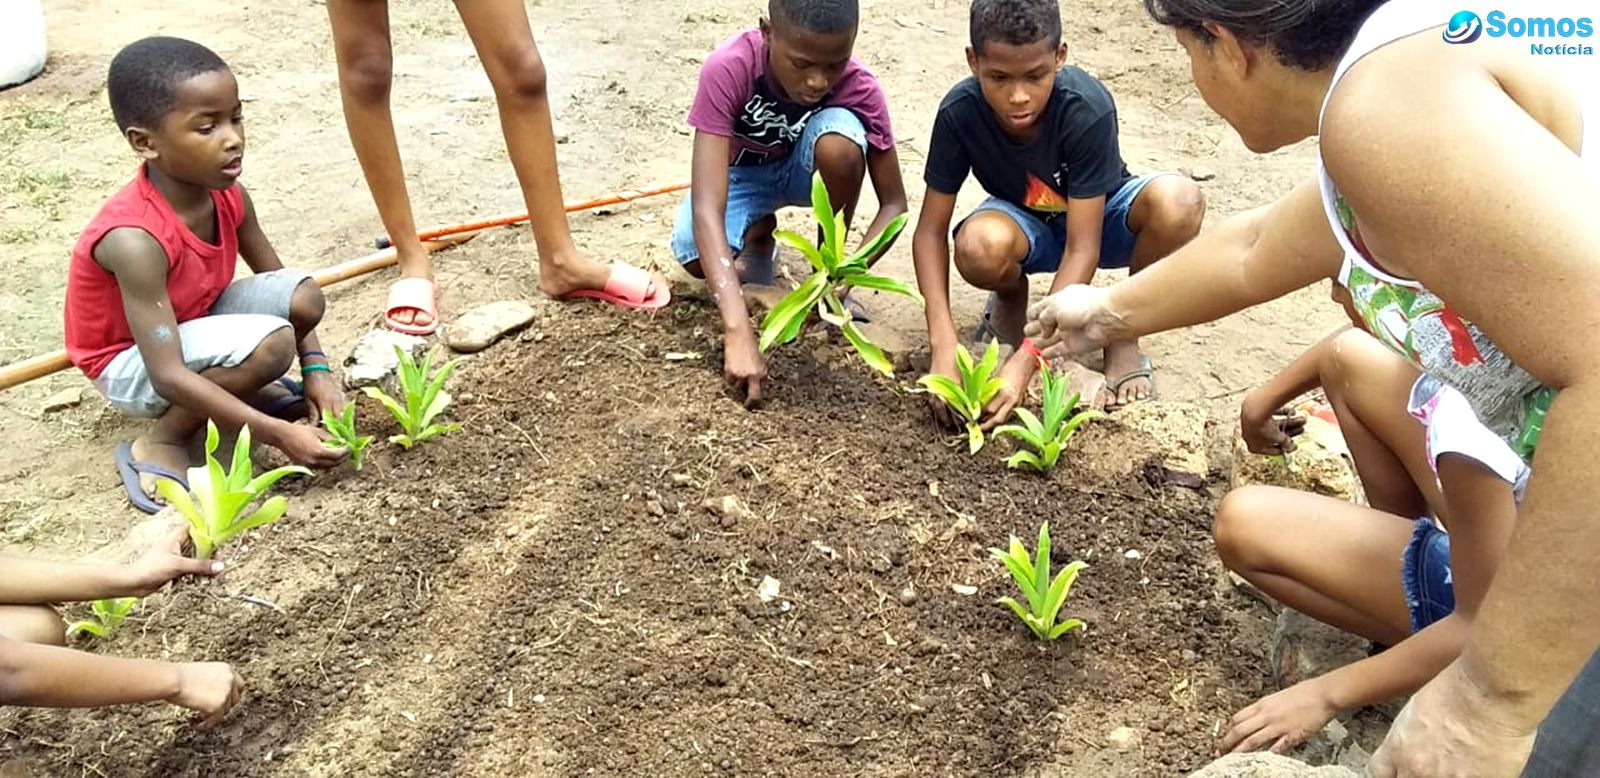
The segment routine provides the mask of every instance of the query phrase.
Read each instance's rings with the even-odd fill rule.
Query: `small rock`
[[[1185,648],[1180,655],[1181,661],[1186,665],[1191,665],[1195,663],[1199,660],[1199,655],[1195,652]]]
[[[1199,182],[1211,181],[1216,178],[1217,174],[1213,169],[1203,166],[1196,166],[1189,171],[1189,177],[1193,180]]]
[[[732,527],[743,521],[753,520],[755,516],[745,504],[737,496],[729,495],[719,498],[711,498],[704,501],[701,507],[714,515],[719,516],[722,527]]]
[[[687,487],[693,484],[693,478],[685,473],[674,473],[669,477],[675,487]]]
[[[425,339],[407,335],[380,328],[368,332],[357,341],[345,361],[345,381],[348,388],[357,388],[380,385],[395,372],[400,363],[394,349],[398,347],[416,356],[428,345]]]
[[[759,598],[763,603],[767,603],[777,599],[780,597],[781,582],[770,576],[765,576],[758,589],[757,594]]]
[[[1118,727],[1110,732],[1106,740],[1118,752],[1126,753],[1138,749],[1142,741],[1142,732],[1130,727]]]
[[[446,342],[451,349],[460,353],[474,353],[484,350],[505,335],[518,331],[532,323],[535,317],[535,312],[531,305],[520,301],[498,301],[474,308],[463,314],[453,324],[446,327]]]
[[[978,592],[977,587],[963,584],[952,584],[951,588],[957,594],[965,596],[975,596]]]
[[[1290,758],[1268,753],[1231,754],[1191,774],[1189,778],[1359,778],[1359,774],[1343,767],[1336,766],[1314,767]]]
[[[654,517],[661,517],[665,515],[665,511],[661,503],[657,500],[651,500],[646,503],[645,507],[648,514]]]
[[[82,402],[83,392],[82,387],[73,387],[56,393],[47,398],[43,406],[43,413],[54,413],[78,406]]]
[[[907,606],[914,605],[917,601],[918,595],[914,587],[908,585],[899,592],[899,600],[902,605]]]

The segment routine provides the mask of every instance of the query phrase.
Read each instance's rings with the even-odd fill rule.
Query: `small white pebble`
[[[1127,559],[1134,560],[1142,559],[1142,553],[1137,550],[1129,550],[1124,555]]]
[[[544,703],[546,699],[543,694],[535,694],[532,700],[536,703]]]

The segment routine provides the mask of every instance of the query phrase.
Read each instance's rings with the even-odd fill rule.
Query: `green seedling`
[[[93,619],[77,621],[68,626],[66,634],[70,637],[85,633],[103,640],[110,640],[123,622],[136,606],[139,600],[134,597],[117,598],[96,600],[91,605]]]
[[[358,435],[355,426],[356,407],[354,402],[350,402],[346,406],[342,414],[336,416],[326,409],[322,414],[322,421],[331,438],[326,444],[332,448],[345,448],[348,452],[353,469],[359,472],[362,468],[365,449],[374,441],[374,437]]]
[[[821,227],[822,241],[819,246],[795,232],[779,230],[774,236],[802,253],[814,269],[814,273],[770,310],[762,323],[759,346],[763,353],[797,338],[813,309],[825,321],[839,328],[854,349],[868,365],[886,375],[893,375],[893,366],[882,350],[862,333],[840,299],[840,290],[853,287],[878,290],[906,296],[922,304],[922,297],[914,288],[900,281],[870,273],[869,264],[904,228],[906,221],[904,213],[895,219],[875,238],[852,254],[846,252],[847,228],[842,212],[835,213],[820,173],[813,177],[812,199],[814,214]]]
[[[239,432],[230,469],[225,471],[215,457],[220,435],[214,422],[208,422],[204,466],[187,469],[188,491],[170,478],[157,481],[157,489],[168,504],[183,516],[188,523],[196,558],[210,560],[216,549],[240,533],[275,522],[286,513],[287,499],[280,495],[266,500],[253,512],[246,514],[246,510],[259,501],[268,489],[281,479],[290,475],[311,475],[310,469],[298,466],[280,467],[253,478],[253,464],[250,457],[251,433],[246,425]]]
[[[985,445],[985,436],[980,424],[985,408],[1005,386],[1004,380],[994,375],[999,363],[999,345],[997,340],[991,340],[981,360],[975,363],[970,352],[962,345],[957,346],[956,359],[960,383],[946,376],[931,374],[920,378],[918,383],[942,400],[966,422],[970,453],[976,454]]]
[[[1080,426],[1091,419],[1102,418],[1106,415],[1097,411],[1088,410],[1072,415],[1081,398],[1080,393],[1066,394],[1070,378],[1057,372],[1041,359],[1043,391],[1042,404],[1043,421],[1025,408],[1017,407],[1016,414],[1024,421],[1022,425],[1007,425],[996,430],[996,435],[1006,435],[1016,438],[1033,450],[1019,451],[1006,460],[1007,467],[1013,470],[1025,466],[1047,474],[1056,464]]]
[[[1037,561],[1032,560],[1019,538],[1011,536],[1009,551],[991,548],[990,555],[1004,563],[1028,602],[1026,609],[1012,597],[1003,597],[998,601],[1008,606],[1030,629],[1040,639],[1054,641],[1071,630],[1084,628],[1086,623],[1074,617],[1056,624],[1057,618],[1066,601],[1073,583],[1081,570],[1088,566],[1085,562],[1075,561],[1060,571],[1052,581],[1050,577],[1050,540],[1047,521],[1041,525],[1036,552]]]
[[[375,387],[366,387],[365,393],[385,406],[401,426],[404,433],[390,437],[389,441],[409,450],[414,446],[425,441],[460,429],[460,425],[452,423],[435,424],[434,420],[452,402],[449,393],[442,390],[444,383],[459,365],[460,360],[451,360],[433,373],[434,351],[430,351],[420,364],[405,350],[396,345],[395,350],[399,359],[398,379],[405,401],[403,405]]]

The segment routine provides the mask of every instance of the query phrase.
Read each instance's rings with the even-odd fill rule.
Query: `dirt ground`
[[[1090,484],[1007,477],[943,449],[911,399],[805,350],[778,362],[774,406],[748,416],[718,394],[715,321],[690,303],[650,320],[539,299],[530,234],[503,229],[438,257],[445,315],[486,299],[531,299],[541,339],[507,345],[468,365],[459,383],[468,431],[408,457],[380,454],[362,477],[319,477],[279,527],[237,550],[244,565],[223,584],[181,589],[114,645],[118,653],[238,661],[257,691],[223,734],[194,738],[174,711],[17,715],[0,747],[55,774],[626,774],[654,764],[667,773],[791,774],[805,765],[825,774],[1173,774],[1204,761],[1215,722],[1262,687],[1266,671],[1236,602],[1212,594],[1204,497],[1109,478]],[[58,348],[66,257],[77,231],[135,166],[110,120],[102,88],[107,61],[125,42],[154,33],[188,36],[214,47],[239,73],[251,135],[244,180],[281,255],[311,269],[366,253],[380,228],[345,135],[322,4],[47,1],[52,56],[43,78],[0,95],[0,362]],[[690,147],[683,121],[703,54],[757,17],[764,3],[709,0],[628,4],[625,14],[568,0],[529,5],[551,76],[567,199],[686,179]],[[1133,3],[1092,0],[1065,8],[1071,60],[1104,80],[1118,100],[1124,155],[1136,172],[1180,168],[1204,177],[1211,222],[1274,197],[1312,172],[1309,147],[1253,157],[1197,98],[1176,44]],[[521,208],[487,83],[448,3],[391,2],[396,52],[395,110],[419,223],[426,225]],[[45,415],[45,398],[86,382],[72,372],[0,394],[0,542],[10,549],[74,557],[122,537],[137,518],[122,498],[109,450],[136,431],[90,392],[76,409]],[[1201,403],[1225,426],[1241,395],[1343,319],[1316,288],[1218,324],[1149,339],[1163,398]],[[954,0],[867,1],[857,52],[886,83],[915,213],[926,140],[937,100],[964,73],[965,3]],[[1063,553],[1107,554],[1074,602],[1095,624],[1088,636],[1040,650],[1001,611],[951,593],[950,583],[981,585],[983,600],[1001,591],[980,550],[1042,516],[1055,519]],[[596,256],[660,264],[677,201],[669,196],[572,220],[579,244]],[[376,320],[387,275],[333,288],[324,341],[344,347]],[[701,499],[738,494],[763,520],[724,528],[698,509]],[[1103,734],[1115,721],[1156,731],[1133,756],[1108,751]],[[916,337],[922,317],[908,303],[872,300],[880,319]],[[776,612],[752,596],[764,574],[783,580],[793,611]],[[1169,552],[1135,575],[1116,554],[1155,544]],[[975,319],[982,297],[957,285],[958,318]],[[958,513],[978,517],[976,530],[940,541]],[[908,242],[881,267],[910,279]],[[667,366],[661,353],[698,350],[705,359]],[[282,611],[242,604],[236,593],[267,598]],[[906,583],[921,592],[912,605],[899,604]]]

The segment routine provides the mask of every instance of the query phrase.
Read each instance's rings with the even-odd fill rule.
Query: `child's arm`
[[[1091,198],[1069,198],[1066,216],[1066,244],[1063,255],[1049,291],[1053,293],[1071,285],[1088,284],[1092,281],[1099,263],[1104,215],[1105,196]]]
[[[1342,327],[1312,346],[1281,372],[1264,384],[1247,394],[1241,406],[1241,427],[1244,440],[1250,452],[1265,455],[1279,455],[1291,452],[1295,449],[1293,438],[1299,432],[1290,428],[1296,422],[1277,415],[1289,402],[1319,386],[1321,382],[1319,365],[1335,341],[1350,327]]]
[[[0,556],[0,604],[22,605],[88,601],[128,596],[146,596],[173,580],[188,575],[216,575],[223,570],[223,562],[187,558],[183,553],[183,544],[187,537],[187,527],[176,522],[162,538],[137,560],[127,565],[103,565],[40,560],[20,557]]]
[[[728,190],[728,163],[731,143],[727,137],[696,130],[693,153],[691,191],[694,236],[703,275],[721,315],[725,336],[724,376],[728,384],[745,395],[747,408],[755,406],[761,400],[761,387],[766,375],[766,363],[759,350],[757,336],[742,292],[725,231]]]
[[[241,184],[245,213],[237,233],[241,258],[257,274],[283,269],[284,266],[260,225],[252,198]],[[343,410],[345,399],[331,372],[324,370],[315,370],[308,372],[302,371],[308,413],[313,423],[319,422],[322,410],[327,410],[337,414]],[[302,369],[309,364],[329,365],[329,359],[323,351],[314,329],[307,329],[298,342],[297,352]]]
[[[125,315],[155,391],[169,402],[234,430],[247,424],[258,438],[284,451],[295,462],[320,467],[336,466],[342,459],[342,450],[326,449],[314,430],[268,416],[191,370],[184,361],[177,323],[166,288],[168,261],[163,248],[151,235],[137,228],[117,228],[106,234],[93,251],[96,262],[116,278],[122,297]]]
[[[1236,715],[1222,744],[1223,751],[1249,751],[1272,746],[1289,737],[1285,747],[1298,743],[1340,713],[1417,692],[1459,656],[1470,633],[1474,618],[1509,542],[1518,511],[1511,484],[1477,461],[1463,455],[1448,453],[1438,459],[1439,479],[1449,514],[1452,582],[1455,598],[1454,612],[1379,654],[1301,683],[1264,699]]]
[[[876,216],[865,232],[863,243],[868,244],[886,229],[893,220],[909,211],[908,200],[896,150],[892,147],[885,150],[869,149],[865,159],[879,205],[879,209]],[[868,258],[869,264],[875,263],[879,258],[885,255],[894,244],[893,240],[886,243],[876,255]]]
[[[243,694],[245,684],[229,665],[222,663],[177,663],[105,657],[64,648],[23,643],[0,637],[0,705],[77,708],[164,701],[200,712],[204,717],[200,727],[209,728],[220,722]]]

